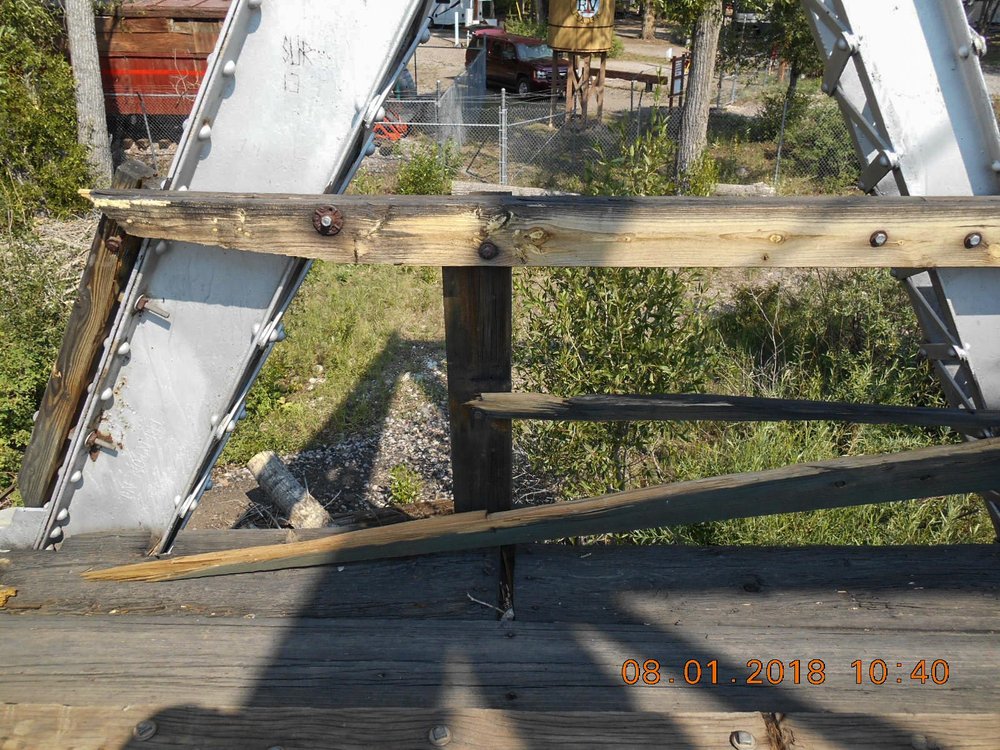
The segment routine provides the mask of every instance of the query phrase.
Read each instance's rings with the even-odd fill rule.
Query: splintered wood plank
[[[119,239],[117,223],[105,217],[98,226],[69,318],[58,355],[43,396],[30,441],[24,455],[18,481],[19,490],[27,507],[40,507],[46,503],[67,442],[67,437],[77,418],[106,336],[108,327],[119,303],[118,297],[131,272],[139,246],[135,238]],[[112,183],[115,187],[137,187],[153,172],[141,162],[128,160],[116,170]],[[121,241],[117,248],[107,243],[112,236]]]
[[[806,198],[652,198],[472,196],[311,196],[165,192],[92,191],[89,196],[96,206],[136,235],[346,263],[403,264],[439,266],[546,266],[836,268],[871,267],[1000,267],[1000,197]],[[312,224],[315,210],[333,205],[344,215],[344,228],[334,236],[319,235]],[[486,239],[498,247],[496,256],[485,260],[477,251]],[[965,249],[967,236],[979,232],[983,241],[973,249]],[[876,232],[887,233],[885,245],[873,247]]]
[[[516,579],[518,620],[536,622],[647,623],[657,626],[707,627],[745,623],[766,623],[772,628],[813,629],[840,628],[918,631],[927,627],[954,632],[996,633],[1000,608],[1000,545],[971,545],[912,547],[830,547],[790,548],[658,546],[654,547],[536,545],[520,547]]]
[[[70,747],[85,750],[132,746],[135,727],[141,722],[154,722],[156,735],[140,744],[144,748],[191,748],[227,750],[236,747],[335,747],[339,750],[408,750],[431,746],[429,735],[435,727],[447,727],[449,750],[507,750],[603,748],[727,747],[732,731],[752,732],[760,750],[779,749],[769,741],[762,716],[756,713],[680,714],[569,711],[551,712],[463,709],[320,709],[304,707],[256,707],[251,710],[213,706],[132,706],[114,709],[100,706],[75,707],[29,704],[0,705],[0,744],[5,748]]]
[[[959,445],[947,445],[888,455],[844,458],[753,473],[722,476],[646,488],[593,498],[492,513],[472,512],[418,520],[386,528],[368,529],[297,543],[172,558],[87,573],[91,580],[171,580],[411,555],[556,539],[571,536],[620,532],[642,528],[839,507],[991,489],[1000,485],[1000,438]]]
[[[148,533],[127,535],[87,535],[70,538],[59,553],[38,551],[12,551],[0,556],[0,587],[17,588],[17,596],[10,598],[0,612],[34,615],[75,614],[81,615],[102,614],[128,615],[164,613],[193,616],[234,617],[262,616],[450,618],[496,620],[496,611],[470,600],[469,596],[494,604],[499,568],[495,555],[482,551],[444,555],[418,560],[399,560],[338,567],[290,570],[235,580],[187,581],[176,586],[82,581],[80,573],[109,565],[141,561],[151,544]],[[175,546],[182,551],[191,553],[317,537],[320,531],[186,531]]]
[[[989,428],[1000,424],[1000,412],[883,405],[697,394],[629,395],[588,395],[565,398],[546,393],[482,393],[466,405],[470,409],[496,419],[523,419],[569,421],[636,421],[640,420],[754,422],[830,420],[870,424],[900,424],[924,426],[945,426],[961,429]]]
[[[325,709],[392,708],[558,711],[584,706],[589,711],[823,713],[936,713],[977,714],[995,712],[1000,693],[996,678],[1000,660],[995,633],[957,633],[938,630],[929,618],[925,630],[900,632],[889,629],[775,628],[772,623],[748,622],[740,626],[698,627],[672,623],[601,624],[392,619],[227,618],[70,616],[32,617],[2,615],[4,666],[0,702],[109,705],[153,703],[172,705],[306,706]],[[919,659],[947,661],[951,670],[944,685],[922,684],[908,677]],[[621,668],[629,660],[659,662],[657,684],[624,684]],[[890,666],[886,684],[856,683],[852,661],[885,659]],[[753,659],[785,664],[781,684],[751,684]],[[823,660],[822,684],[793,683],[792,661]],[[700,684],[687,685],[683,671],[692,660],[703,668]],[[710,684],[711,661],[716,663],[717,684]]]

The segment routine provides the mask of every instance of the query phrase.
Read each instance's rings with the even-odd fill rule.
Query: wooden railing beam
[[[93,191],[88,194],[96,206],[138,236],[348,263],[499,267],[512,266],[852,268],[1000,267],[1000,197],[705,198],[522,197],[505,195],[445,196],[298,196],[151,191]],[[335,234],[314,225],[319,210],[335,206],[344,222]]]

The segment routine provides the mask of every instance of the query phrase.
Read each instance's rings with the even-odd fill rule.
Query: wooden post
[[[558,70],[558,58],[559,52],[553,49],[552,58],[552,63],[550,81],[550,101],[549,128],[553,127],[556,107],[559,81]]]
[[[136,238],[120,238],[116,222],[104,217],[98,226],[58,355],[41,403],[30,441],[24,455],[18,483],[26,507],[41,507],[46,503],[65,450],[69,432],[76,421],[100,355],[109,324],[119,303],[118,296],[130,276],[140,241]],[[120,189],[138,188],[154,172],[141,162],[129,160],[119,167],[112,180],[113,187]],[[113,235],[116,243],[107,243]]]
[[[495,390],[508,393],[511,389],[512,343],[512,276],[510,268],[444,267],[443,283],[454,504],[456,513],[480,510],[495,512],[512,508],[512,422],[508,419],[488,419],[474,413],[466,404],[474,395]],[[499,607],[506,611],[513,606],[513,547],[500,549]]]
[[[591,67],[593,54],[589,53],[584,56],[583,68],[581,78],[581,119],[585,125],[588,118],[588,108],[592,82],[592,74]]]
[[[601,121],[603,114],[604,99],[606,76],[606,72],[607,52],[600,52],[600,58],[599,69],[596,86],[597,120]]]
[[[567,73],[565,112],[567,119],[571,117],[574,107],[574,103],[577,87],[577,64],[578,62],[576,53],[570,53],[569,60],[569,65]]]

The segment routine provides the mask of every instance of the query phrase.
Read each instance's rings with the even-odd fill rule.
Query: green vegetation
[[[0,0],[0,131],[4,136],[0,144],[0,232],[23,233],[29,231],[32,217],[41,210],[60,216],[82,206],[77,189],[88,183],[88,168],[84,152],[76,141],[76,123],[72,72],[60,48],[61,29],[49,4],[34,0]]]
[[[412,504],[420,499],[423,489],[423,483],[419,474],[411,468],[403,464],[398,464],[389,471],[390,485],[390,495],[393,503],[404,505]]]
[[[415,146],[409,153],[406,161],[400,169],[397,178],[396,192],[405,195],[439,195],[451,193],[451,180],[457,167],[457,159],[454,149],[449,144],[442,148],[432,144]]]

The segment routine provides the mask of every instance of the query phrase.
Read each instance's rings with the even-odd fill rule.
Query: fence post
[[[499,140],[500,162],[500,170],[499,181],[501,185],[508,185],[508,151],[507,109],[506,88],[501,89],[501,103],[499,117]]]
[[[508,267],[446,267],[442,268],[454,506],[456,512],[483,510],[494,512],[512,507],[513,484],[511,420],[487,420],[463,405],[480,392],[511,392],[512,342],[512,270]],[[505,611],[513,606],[513,548],[500,548],[499,607]]]

